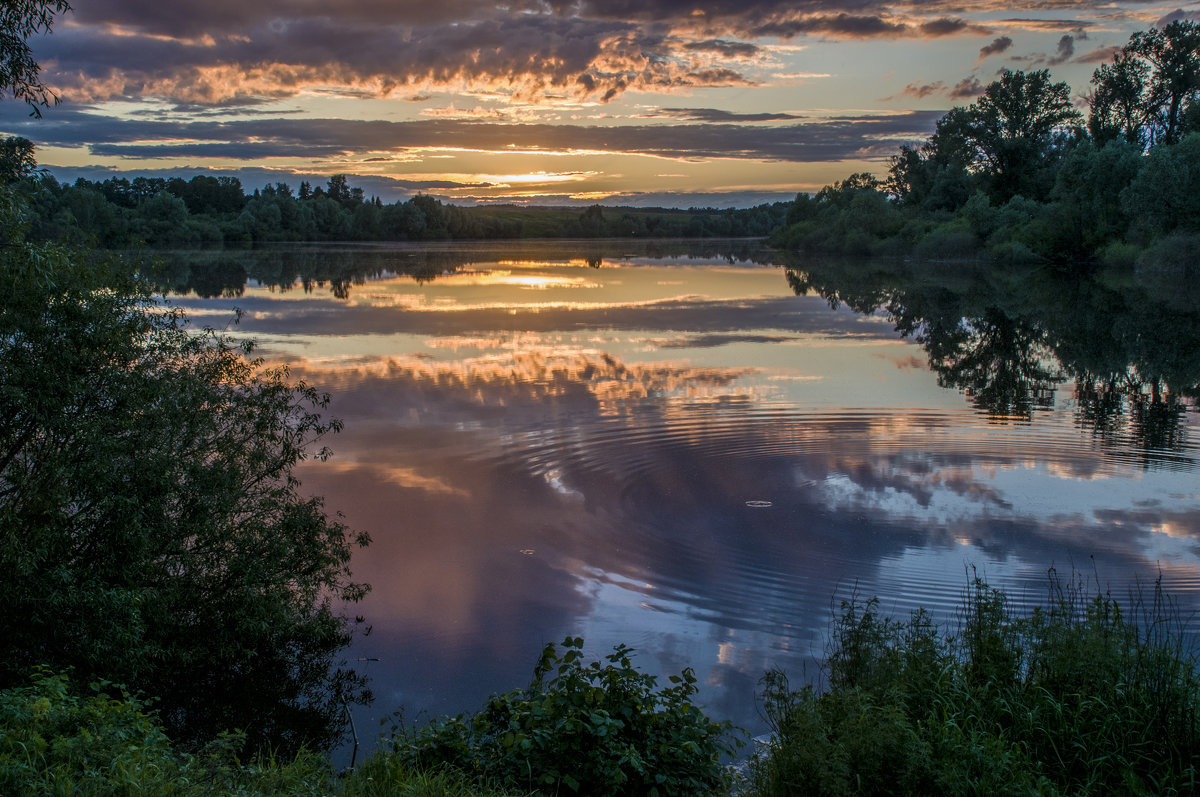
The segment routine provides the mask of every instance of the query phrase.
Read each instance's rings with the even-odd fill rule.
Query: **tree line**
[[[190,179],[116,176],[97,181],[80,178],[68,185],[35,171],[30,141],[10,137],[3,144],[6,168],[22,177],[19,187],[27,202],[31,239],[118,248],[141,244],[157,247],[236,245],[285,241],[422,241],[458,239],[645,237],[764,237],[779,227],[786,217],[788,203],[763,204],[749,209],[592,207],[455,206],[421,194],[385,205],[378,197],[369,197],[344,174],[331,175],[325,187],[302,181],[297,189],[281,181],[247,192],[237,177],[199,174]]]
[[[921,146],[905,146],[892,158],[885,180],[868,173],[855,174],[812,195],[799,194],[774,242],[784,247],[866,254],[909,252],[934,257],[987,255],[1001,260],[1030,259],[1069,263],[1091,262],[1176,261],[1193,248],[1200,226],[1200,156],[1200,24],[1180,20],[1160,29],[1135,33],[1113,60],[1094,71],[1086,116],[1072,103],[1068,84],[1052,81],[1049,71],[1006,71],[969,107],[955,107],[939,120],[933,133]]]

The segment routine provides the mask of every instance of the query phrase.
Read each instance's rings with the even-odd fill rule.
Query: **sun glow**
[[[501,175],[481,174],[476,176],[479,182],[484,182],[500,187],[513,184],[534,184],[572,182],[580,182],[595,174],[590,172],[552,172],[538,171],[522,174],[513,174]]]

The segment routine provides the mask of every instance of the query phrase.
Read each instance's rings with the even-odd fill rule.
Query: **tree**
[[[1121,195],[1123,210],[1133,218],[1139,233],[1151,240],[1161,234],[1179,231],[1194,234],[1200,230],[1200,133],[1191,133],[1172,146],[1156,147],[1145,158],[1144,163],[1129,186]]]
[[[1200,24],[1189,21],[1176,21],[1164,28],[1134,33],[1127,48],[1150,65],[1153,77],[1150,87],[1149,105],[1153,113],[1153,130],[1155,143],[1174,144],[1182,135],[1181,123],[1186,109],[1200,97]]]
[[[1083,117],[1071,104],[1069,84],[1051,82],[1048,70],[1005,72],[999,79],[991,83],[977,102],[959,114],[950,113],[938,127],[938,133],[956,146],[965,145],[969,168],[987,178],[993,200],[1002,203],[1019,194],[1031,199],[1043,199],[1053,184],[1053,162],[1065,139],[1078,129]]]
[[[41,82],[40,67],[33,57],[27,40],[32,36],[50,32],[56,15],[69,11],[72,7],[64,0],[3,0],[0,4],[0,91],[10,91],[14,98],[24,101],[29,107],[31,116],[41,117],[41,108],[58,102],[58,96]]]
[[[22,137],[10,137],[0,141],[0,185],[16,182],[30,177],[35,173],[37,165],[34,153],[35,149],[32,142]]]
[[[0,689],[18,684],[38,665],[70,670],[78,680],[111,680],[155,698],[166,729],[184,745],[198,745],[225,729],[242,728],[254,746],[327,748],[341,733],[345,702],[368,699],[362,679],[338,661],[355,625],[340,607],[363,596],[366,588],[352,581],[348,566],[352,550],[367,540],[326,515],[320,499],[303,496],[293,469],[338,422],[321,419],[329,398],[254,359],[220,333],[192,330],[180,312],[158,305],[149,287],[115,262],[22,241],[11,192],[0,192],[8,243],[0,253],[0,410],[0,606]]]
[[[1091,100],[1089,130],[1102,143],[1118,136],[1143,146],[1176,143],[1189,128],[1188,119],[1200,98],[1200,24],[1190,21],[1176,21],[1164,28],[1136,32],[1110,65],[1102,65],[1093,73],[1092,83],[1095,87]]]
[[[1151,110],[1147,105],[1146,96],[1149,90],[1150,72],[1149,65],[1126,49],[1116,54],[1112,63],[1102,65],[1095,71],[1091,80],[1094,87],[1090,100],[1088,127],[1093,139],[1100,145],[1119,139],[1144,148],[1147,144],[1151,126]]]

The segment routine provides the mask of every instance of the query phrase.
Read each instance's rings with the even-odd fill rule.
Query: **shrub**
[[[152,288],[115,259],[23,241],[18,201],[5,190],[0,197],[0,288],[0,457],[0,684],[1,688],[23,684],[34,665],[72,669],[82,681],[109,679],[158,698],[163,725],[178,743],[197,746],[227,728],[244,728],[254,748],[330,747],[344,726],[345,702],[369,698],[363,679],[342,664],[341,655],[355,626],[344,607],[367,589],[350,579],[351,551],[365,542],[299,489],[294,470],[340,422],[321,418],[329,397],[250,356],[251,349],[213,330],[195,331],[179,311],[158,304]]]
[[[195,754],[178,753],[146,702],[111,684],[95,682],[86,697],[73,688],[67,675],[38,669],[29,684],[0,692],[0,793],[7,795],[69,794],[74,795],[237,795],[324,795],[330,792],[331,775],[327,762],[304,750],[288,760],[260,754],[244,762],[240,758],[246,740],[244,734],[221,734]]]
[[[763,680],[763,703],[778,740],[768,754],[753,763],[750,794],[1195,794],[1200,778],[1200,684],[1193,655],[1184,648],[1179,616],[1158,582],[1148,603],[1137,597],[1127,610],[1106,594],[1090,595],[1079,578],[1063,583],[1052,573],[1050,601],[1027,616],[1014,615],[1004,594],[976,578],[966,593],[957,634],[944,637],[921,611],[904,622],[878,616],[876,601],[846,601],[835,621],[827,663],[829,690],[819,694],[812,685],[791,691],[782,672],[769,673]]]
[[[690,700],[697,690],[695,677],[690,668],[669,679],[672,685],[656,690],[657,678],[633,668],[630,648],[620,644],[601,662],[582,663],[582,637],[566,638],[561,650],[551,643],[544,650],[529,687],[491,697],[480,713],[435,720],[426,726],[401,732],[393,738],[391,754],[403,765],[420,769],[455,768],[483,784],[495,783],[562,794],[599,795],[698,795],[715,793],[728,785],[728,772],[721,759],[739,743],[729,722],[713,722]]]

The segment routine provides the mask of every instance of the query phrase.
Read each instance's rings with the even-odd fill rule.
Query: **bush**
[[[436,720],[426,726],[401,732],[393,739],[391,755],[403,765],[423,770],[453,767],[482,784],[499,783],[506,786],[562,794],[599,795],[699,795],[716,793],[728,786],[728,771],[720,759],[738,746],[731,724],[711,721],[690,700],[697,690],[695,677],[690,669],[670,678],[671,685],[655,691],[656,677],[636,671],[631,662],[632,649],[618,645],[605,661],[582,664],[582,638],[566,638],[561,651],[553,644],[546,646],[530,687],[491,697],[480,713]]]
[[[1051,601],[1026,616],[1015,616],[1003,593],[976,579],[966,593],[958,633],[945,638],[921,611],[904,622],[878,616],[876,601],[846,601],[835,621],[827,666],[829,690],[819,695],[812,685],[791,691],[782,672],[769,673],[763,680],[763,703],[778,740],[752,767],[751,794],[1194,794],[1200,779],[1200,683],[1192,654],[1184,650],[1179,616],[1158,583],[1148,604],[1137,598],[1128,613],[1110,595],[1088,595],[1081,580],[1063,583],[1053,576]]]
[[[242,734],[220,734],[195,755],[175,752],[157,717],[143,701],[108,683],[94,683],[87,697],[73,689],[67,675],[38,668],[29,684],[0,692],[0,793],[7,795],[69,794],[74,795],[214,795],[328,795],[332,777],[326,762],[304,751],[287,761],[260,754],[243,763],[239,758],[246,739]]]
[[[345,702],[367,699],[364,683],[338,659],[354,627],[343,606],[366,592],[349,574],[350,552],[366,540],[327,515],[320,500],[303,495],[292,470],[338,422],[321,419],[327,397],[248,356],[251,350],[212,330],[195,331],[179,312],[159,305],[151,288],[113,259],[23,241],[17,202],[6,190],[0,195],[0,292],[0,467],[0,688],[22,684],[37,664],[74,672],[83,682],[107,679],[158,698],[163,725],[178,743],[196,746],[228,729],[245,728],[252,748],[323,748],[335,742],[345,721]]]

